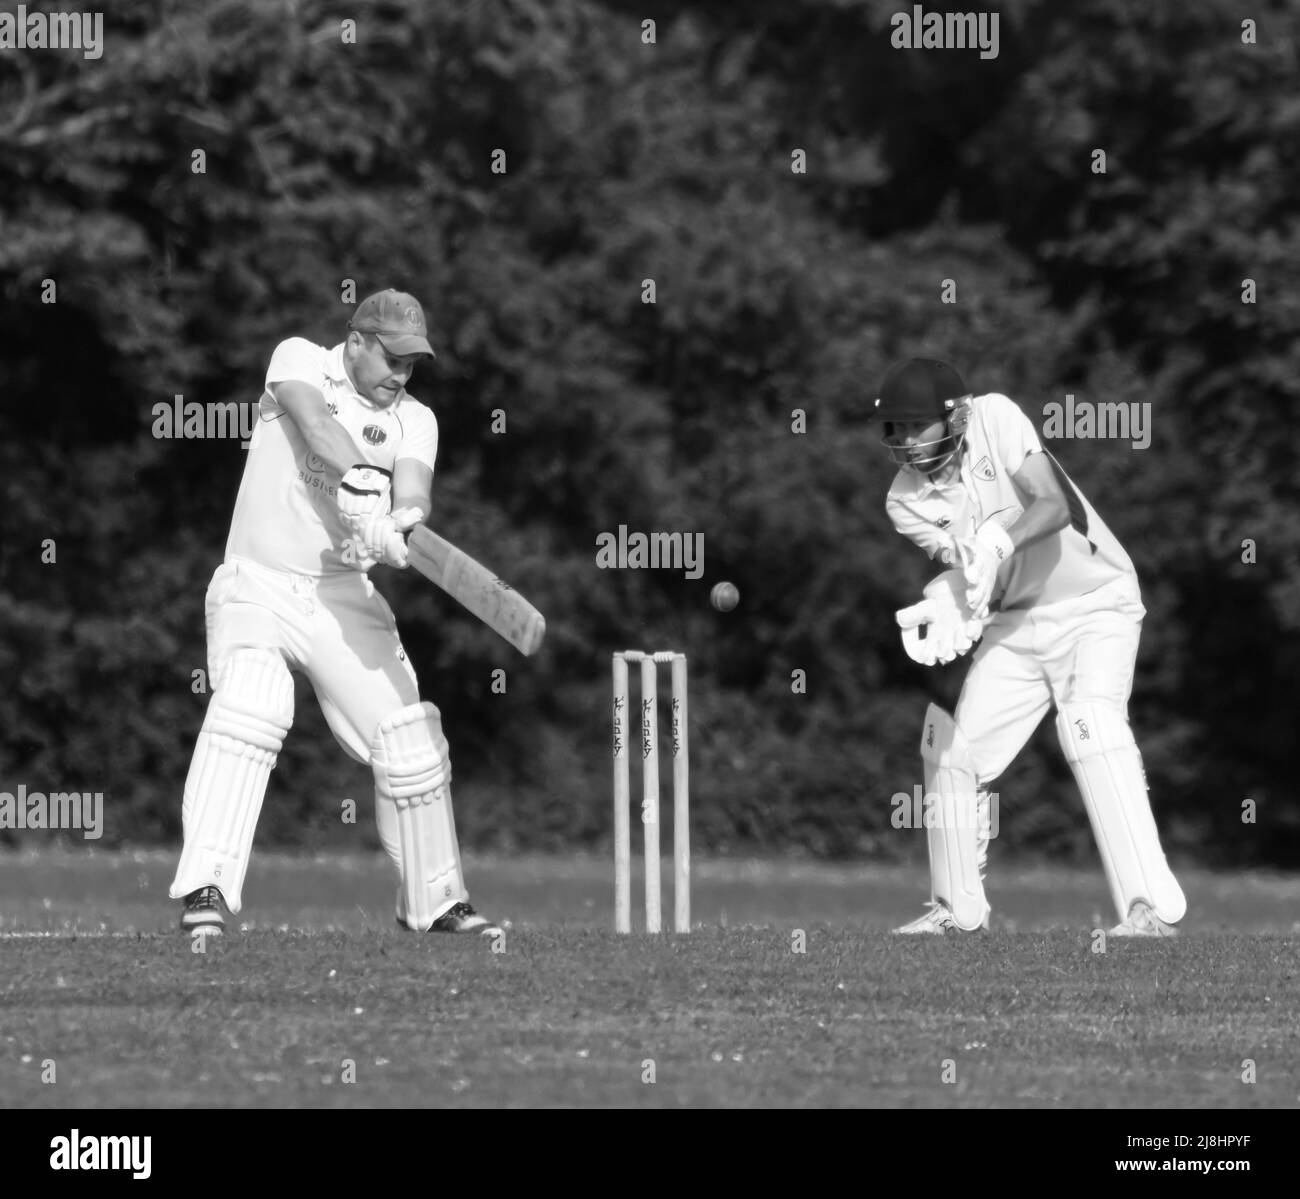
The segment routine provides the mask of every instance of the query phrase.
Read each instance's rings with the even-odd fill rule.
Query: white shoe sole
[[[182,931],[192,935],[201,932],[211,935],[223,935],[225,930],[223,923],[213,922],[197,922],[182,925]]]

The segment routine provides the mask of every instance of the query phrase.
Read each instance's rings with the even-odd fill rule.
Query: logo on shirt
[[[323,459],[314,453],[309,453],[306,457],[305,464],[306,470],[310,473],[316,474],[323,473],[326,465]]]
[[[364,427],[362,434],[363,438],[368,444],[376,446],[382,444],[387,438],[387,432],[378,425],[371,424]]]
[[[973,472],[980,480],[991,482],[996,479],[996,471],[989,457],[984,455],[973,467]]]
[[[935,520],[935,524],[938,529],[943,530],[947,529],[951,524],[951,518],[947,516],[941,516]]]
[[[327,404],[327,410],[331,416],[337,416],[339,409],[337,402],[333,401],[329,401]]]

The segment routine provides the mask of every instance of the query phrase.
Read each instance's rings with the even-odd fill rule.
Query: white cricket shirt
[[[329,349],[298,337],[281,342],[272,355],[233,515],[226,552],[287,572],[318,576],[356,569],[343,561],[343,541],[355,535],[343,521],[337,507],[337,480],[319,457],[310,453],[304,437],[271,392],[271,385],[291,379],[307,383],[322,392],[333,418],[345,427],[361,454],[358,460],[391,471],[398,458],[413,458],[434,469],[439,433],[434,413],[403,390],[391,406],[381,409],[360,396],[349,381],[343,363],[343,343]]]
[[[957,475],[939,486],[908,467],[898,471],[886,499],[886,511],[897,530],[947,566],[959,566],[953,542],[972,537],[983,522],[994,517],[1006,528],[1018,518],[1028,497],[1020,493],[1012,478],[1030,453],[1046,453],[1070,505],[1071,525],[1014,553],[1000,569],[992,607],[1005,611],[1026,609],[1086,594],[1126,575],[1136,584],[1136,573],[1127,553],[1041,442],[1033,425],[1016,404],[1004,394],[992,393],[972,398],[969,425]]]

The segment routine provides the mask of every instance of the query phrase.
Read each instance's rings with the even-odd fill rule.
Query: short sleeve
[[[279,343],[272,355],[267,371],[265,382],[268,388],[273,384],[290,380],[301,381],[319,389],[323,381],[323,348],[304,338],[291,338]]]
[[[436,418],[430,409],[413,399],[403,404],[400,414],[402,429],[401,441],[395,452],[395,460],[407,458],[415,459],[434,471],[438,445],[438,427]]]
[[[996,456],[1009,475],[1015,475],[1030,454],[1042,452],[1043,446],[1033,425],[1018,405],[1007,396],[999,393],[992,393],[980,398],[977,403],[988,444],[992,447]]]

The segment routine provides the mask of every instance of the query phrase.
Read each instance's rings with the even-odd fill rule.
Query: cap
[[[879,392],[870,413],[871,418],[895,422],[942,419],[956,407],[955,402],[968,394],[962,379],[954,368],[941,360],[913,358],[897,363],[891,367],[880,384]]]
[[[400,356],[419,354],[436,357],[427,339],[427,328],[424,312],[419,302],[410,294],[389,289],[369,295],[359,303],[347,327],[352,330],[376,335],[388,353]]]

